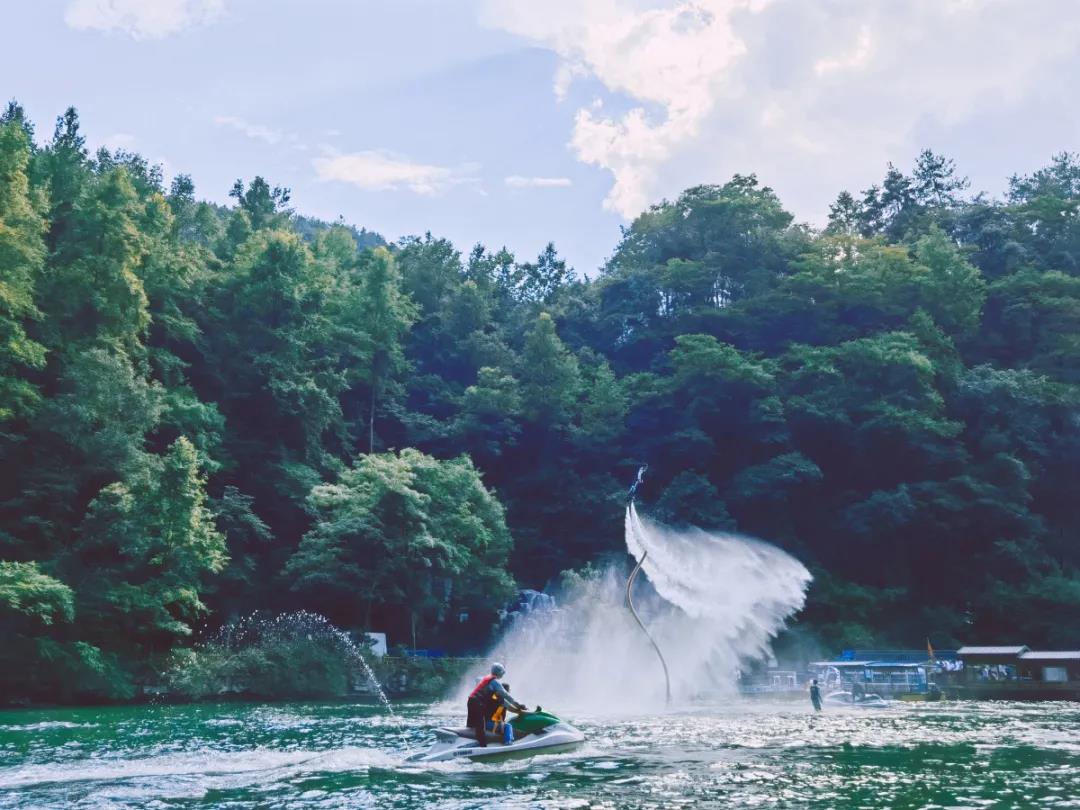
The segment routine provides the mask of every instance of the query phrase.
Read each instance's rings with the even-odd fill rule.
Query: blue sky
[[[591,273],[614,248],[622,226],[644,207],[694,184],[723,182],[735,172],[756,172],[801,220],[820,225],[836,192],[877,183],[890,159],[905,169],[924,146],[953,156],[976,190],[1000,193],[1008,173],[1032,171],[1057,151],[1080,149],[1080,110],[1073,76],[1080,75],[1080,5],[1068,0],[898,0],[862,3],[827,0],[391,0],[44,0],[9,4],[0,65],[3,92],[24,104],[44,138],[65,106],[77,106],[89,144],[129,148],[163,164],[166,174],[190,173],[200,196],[224,202],[234,179],[258,175],[291,188],[297,211],[370,228],[391,239],[428,230],[466,250],[477,241],[532,259],[550,239],[579,271]]]

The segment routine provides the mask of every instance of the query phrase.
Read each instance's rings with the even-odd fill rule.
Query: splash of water
[[[234,651],[267,641],[306,638],[311,641],[328,643],[349,662],[360,667],[377,695],[384,709],[397,726],[407,749],[409,747],[402,719],[396,712],[360,647],[349,634],[336,626],[320,614],[302,610],[268,616],[257,612],[229,623],[221,628],[214,637],[203,643],[203,646],[216,646]]]
[[[631,503],[625,517],[627,549],[636,560],[648,551],[642,570],[648,580],[635,582],[634,602],[669,664],[673,699],[684,702],[700,695],[732,694],[739,665],[766,656],[771,641],[789,616],[802,607],[811,575],[800,562],[778,548],[758,540],[726,532],[709,532],[699,529],[674,530],[639,516]],[[514,694],[521,700],[550,704],[552,708],[587,708],[599,713],[622,709],[630,711],[663,706],[665,685],[659,660],[622,602],[626,571],[614,566],[590,576],[573,578],[559,595],[559,607],[534,610],[513,621],[491,655],[506,663]]]

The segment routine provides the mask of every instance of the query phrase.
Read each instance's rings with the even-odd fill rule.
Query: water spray
[[[270,616],[255,612],[223,626],[215,636],[200,643],[195,649],[216,649],[224,653],[234,653],[267,642],[279,642],[294,643],[301,639],[316,643],[327,643],[333,646],[349,661],[360,666],[387,714],[395,724],[406,750],[412,752],[402,717],[394,710],[390,700],[356,641],[322,615],[304,610]]]
[[[625,603],[635,621],[647,638],[659,659],[663,669],[665,680],[665,705],[670,707],[671,699],[671,687],[669,670],[660,648],[645,626],[633,605],[632,596],[632,586],[648,555],[648,551],[644,550],[641,558],[637,562],[626,583],[625,598]],[[646,464],[639,468],[637,476],[628,493],[627,507],[633,521],[633,501],[637,490],[649,465]]]
[[[627,552],[636,562],[633,573],[615,564],[586,570],[564,579],[555,594],[533,594],[513,611],[491,653],[492,659],[512,662],[515,694],[558,695],[562,707],[594,713],[617,707],[661,709],[664,695],[674,702],[707,691],[714,695],[736,693],[735,673],[744,663],[767,656],[771,641],[789,616],[802,607],[810,574],[799,561],[773,545],[729,531],[665,526],[635,512],[634,496],[642,485],[643,468],[625,497],[625,540]],[[641,672],[653,672],[660,658],[668,688],[661,692],[658,676],[642,677]],[[474,687],[471,677],[463,677],[457,689],[462,698]],[[603,684],[604,706],[597,706],[597,684]],[[647,601],[647,616],[638,616],[635,610]],[[650,581],[648,590],[638,583],[643,575]],[[642,644],[644,631],[650,643]]]

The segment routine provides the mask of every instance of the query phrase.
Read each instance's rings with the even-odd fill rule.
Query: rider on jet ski
[[[514,739],[514,730],[508,713],[512,710],[495,696],[493,702],[495,706],[486,723],[487,729],[497,736],[501,736],[504,744],[511,744]],[[502,684],[507,693],[511,692],[511,685],[504,680]]]
[[[490,674],[482,678],[470,695],[467,702],[467,726],[474,730],[479,747],[487,747],[486,728],[487,722],[500,706],[518,712],[527,711],[525,706],[513,700],[499,680],[505,675],[505,669],[501,663],[492,663]]]

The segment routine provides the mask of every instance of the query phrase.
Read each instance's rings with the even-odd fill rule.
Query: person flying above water
[[[516,712],[526,711],[526,707],[512,699],[499,680],[505,675],[505,667],[497,662],[492,664],[490,674],[481,679],[467,699],[467,726],[474,731],[479,745],[485,748],[487,744],[486,724],[499,706],[504,706]]]

